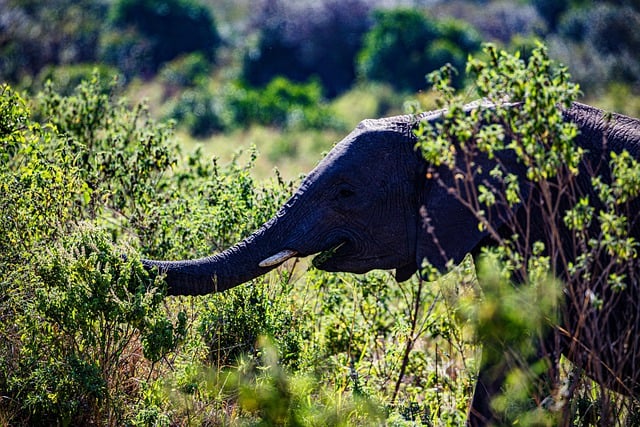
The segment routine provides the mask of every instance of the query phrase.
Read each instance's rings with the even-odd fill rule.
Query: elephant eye
[[[353,190],[345,188],[344,188],[339,191],[339,196],[342,198],[348,198],[354,195],[355,193]]]

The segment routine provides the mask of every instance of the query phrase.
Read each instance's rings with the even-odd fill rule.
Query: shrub
[[[479,48],[480,44],[478,36],[473,29],[466,24],[452,20],[446,21],[437,21],[415,10],[404,9],[388,10],[375,13],[375,24],[366,36],[364,46],[358,57],[358,68],[363,77],[375,81],[388,82],[397,89],[407,91],[418,91],[426,86],[425,73],[436,69],[447,63],[459,69],[463,68],[467,55]],[[456,79],[456,84],[461,84],[463,75]]]
[[[111,91],[115,88],[113,82],[117,77],[118,72],[114,68],[100,64],[71,64],[73,65],[49,66],[45,67],[37,76],[32,87],[32,92],[35,93],[44,90],[47,81],[51,81],[57,93],[63,96],[69,96],[80,85],[82,81],[90,80],[94,74],[98,74],[99,80],[102,86],[101,89],[105,94]]]
[[[68,230],[67,225],[78,211],[75,202],[81,199],[86,190],[81,180],[71,174],[65,173],[65,167],[74,170],[67,155],[59,150],[48,151],[51,145],[55,146],[60,141],[52,126],[41,126],[33,122],[25,100],[6,85],[1,85],[0,90],[0,143],[0,157],[4,166],[0,172],[0,179],[3,196],[0,200],[0,207],[3,214],[0,220],[1,231],[4,237],[0,242],[0,249],[3,254],[0,273],[8,275],[15,273],[14,268],[33,257],[34,244],[50,242]],[[3,287],[8,284],[0,280]]]
[[[24,315],[17,319],[28,339],[23,340],[18,368],[10,374],[8,391],[21,398],[26,417],[39,422],[50,422],[54,420],[77,423],[93,422],[110,418],[117,424],[125,420],[129,410],[128,406],[135,400],[135,387],[125,385],[129,378],[151,373],[154,364],[176,348],[185,333],[185,317],[181,314],[175,327],[162,310],[163,293],[160,282],[149,288],[147,274],[133,256],[124,261],[122,248],[113,246],[104,235],[94,230],[86,230],[63,238],[61,244],[44,252],[34,261],[37,266],[36,275],[29,285],[35,293],[33,300],[27,300]]]
[[[585,165],[586,150],[573,142],[578,132],[577,125],[563,120],[563,111],[579,96],[578,86],[571,82],[566,69],[550,60],[544,45],[535,49],[527,61],[490,46],[485,47],[486,60],[471,59],[466,69],[475,76],[474,90],[495,106],[465,112],[462,107],[464,95],[456,95],[445,69],[431,75],[431,79],[445,101],[440,105],[447,108],[442,121],[423,126],[419,132],[423,154],[432,165],[446,165],[446,170],[463,170],[447,190],[468,208],[497,243],[483,250],[483,255],[494,263],[479,280],[487,292],[487,308],[479,307],[479,334],[484,346],[483,359],[491,369],[508,371],[503,394],[491,403],[504,423],[539,423],[550,425],[569,422],[609,424],[626,414],[634,418],[633,398],[628,400],[605,389],[624,375],[633,378],[639,374],[625,364],[639,343],[635,339],[625,342],[624,349],[617,347],[620,336],[632,336],[638,321],[635,311],[626,312],[628,307],[637,307],[638,291],[634,289],[638,242],[632,237],[629,219],[636,216],[630,201],[638,196],[639,188],[635,172],[640,166],[629,152],[613,153]],[[521,312],[522,303],[507,303],[511,296],[500,291],[498,298],[489,297],[494,285],[518,288],[514,295],[539,308],[546,307],[546,313]],[[574,367],[560,364],[560,342],[570,336],[572,346],[579,342],[580,349],[569,349]],[[497,161],[490,171],[482,170],[478,158],[485,155]],[[598,374],[599,364],[592,361],[604,361],[614,378]],[[538,341],[542,354],[531,356],[532,338]],[[543,322],[528,332],[521,330],[522,325],[536,325],[535,317]],[[535,407],[544,398],[552,413]],[[503,224],[497,227],[493,215],[500,215]],[[592,379],[576,374],[584,370],[593,375]],[[567,320],[556,327],[557,315]],[[505,101],[519,102],[519,106],[505,105]],[[534,228],[545,230],[536,237]],[[585,400],[593,409],[585,411]],[[505,153],[514,157],[502,161]],[[435,177],[444,168],[432,171]],[[585,322],[569,322],[578,317]],[[571,387],[564,386],[563,381],[571,382]],[[486,178],[477,180],[482,173]]]
[[[165,360],[186,337],[186,319],[178,307],[166,312],[162,285],[150,282],[130,248],[112,243],[112,239],[131,241],[131,235],[141,238],[148,253],[160,257],[185,257],[226,247],[247,235],[271,216],[287,194],[281,181],[268,188],[256,186],[249,174],[250,167],[234,163],[222,169],[197,152],[190,156],[172,173],[178,158],[177,147],[169,139],[172,128],[151,122],[143,105],[130,106],[123,100],[115,101],[96,75],[80,84],[69,97],[57,94],[50,83],[34,102],[32,117],[25,100],[5,85],[0,93],[0,159],[5,167],[0,170],[0,187],[4,195],[0,200],[0,254],[0,315],[5,320],[0,326],[0,387],[6,397],[0,400],[0,413],[18,423],[31,422],[84,424],[93,423],[123,424],[133,417],[165,419],[164,413],[137,412],[139,398],[167,365]],[[199,195],[185,199],[184,194]]]
[[[297,84],[281,77],[276,77],[263,90],[240,84],[233,85],[229,90],[228,97],[228,105],[234,116],[234,122],[238,124],[256,123],[286,128],[320,128],[333,126],[335,121],[322,99],[322,88],[315,80],[302,84]]]
[[[558,27],[558,33],[563,38],[556,38],[551,45],[556,56],[569,65],[577,80],[586,88],[592,90],[601,90],[612,81],[633,84],[640,82],[640,62],[635,54],[640,48],[640,37],[636,29],[640,24],[640,12],[629,6],[615,6],[608,4],[599,4],[590,9],[574,8],[565,13]]]
[[[174,102],[167,117],[175,120],[186,127],[193,137],[206,137],[216,132],[257,124],[285,129],[316,129],[341,128],[342,124],[336,118],[322,99],[321,88],[317,82],[309,82],[305,84],[294,83],[282,77],[277,77],[263,89],[252,87],[237,81],[215,91],[206,86],[200,86],[183,91]]]
[[[254,86],[265,86],[278,76],[282,76],[294,82],[303,83],[314,77],[318,80],[327,96],[333,97],[349,88],[356,77],[354,58],[362,45],[362,37],[369,27],[369,19],[370,7],[367,1],[359,0],[340,1],[334,0],[291,2],[269,0],[261,2],[253,21],[253,26],[259,29],[257,45],[249,50],[243,61],[242,79]]]
[[[48,65],[93,62],[97,61],[97,48],[99,36],[103,29],[106,4],[99,0],[52,0],[47,3],[27,0],[4,1],[1,6],[3,21],[1,30],[3,41],[0,47],[0,81],[17,83],[25,77],[30,78],[36,75]]]
[[[0,156],[5,166],[0,173],[0,187],[5,195],[0,202],[2,232],[0,278],[3,298],[0,302],[0,312],[5,321],[0,328],[2,346],[0,352],[0,387],[8,398],[1,401],[2,412],[12,414],[15,419],[40,423],[90,423],[110,418],[117,425],[127,417],[127,407],[135,398],[136,388],[126,384],[129,376],[152,375],[154,364],[174,350],[184,333],[184,321],[179,314],[175,327],[160,306],[163,294],[159,282],[149,286],[149,280],[133,253],[111,243],[105,233],[80,224],[109,212],[108,187],[118,192],[114,178],[106,187],[91,186],[103,168],[88,168],[95,165],[84,150],[88,145],[96,149],[102,128],[108,121],[108,95],[102,94],[100,84],[83,84],[85,99],[55,97],[38,116],[47,116],[51,108],[60,108],[69,115],[57,114],[59,127],[67,132],[63,137],[52,124],[41,125],[33,121],[25,102],[8,87],[2,87],[1,136]],[[119,138],[112,130],[125,123],[117,123],[108,135]],[[150,362],[141,364],[143,352]]]
[[[259,352],[259,342],[262,337],[278,337],[278,350],[281,354],[281,362],[290,367],[295,368],[299,366],[306,326],[303,321],[303,310],[291,311],[289,293],[293,289],[286,274],[280,279],[281,283],[274,286],[265,281],[259,281],[252,286],[237,288],[224,295],[215,295],[204,302],[202,315],[199,320],[198,330],[209,349],[209,362],[218,369],[235,365],[243,356],[257,356]]]
[[[162,64],[175,58],[182,54],[199,51],[210,61],[214,59],[215,51],[220,44],[221,40],[216,28],[214,18],[209,9],[195,0],[165,0],[161,2],[146,0],[118,0],[112,4],[109,16],[110,23],[117,29],[128,31],[134,43],[136,38],[141,41],[137,43],[148,44],[149,48],[151,71],[156,72]]]
[[[188,89],[179,94],[177,98],[173,103],[167,117],[172,119],[188,130],[189,134],[197,138],[204,138],[213,134],[230,128],[233,124],[232,112],[228,111],[228,107],[225,103],[223,96],[212,92],[207,86],[200,85],[196,87]]]
[[[69,156],[68,162],[75,168],[77,176],[85,185],[83,218],[96,219],[110,209],[117,216],[128,219],[132,226],[138,226],[145,218],[145,212],[154,194],[162,184],[160,179],[168,168],[176,162],[177,154],[175,146],[169,141],[172,133],[171,125],[157,124],[149,117],[148,109],[143,103],[131,107],[123,98],[116,102],[111,98],[111,94],[103,91],[98,75],[94,74],[91,80],[82,82],[70,96],[63,96],[57,93],[52,84],[46,85],[45,90],[38,95],[34,108],[34,117],[50,122],[67,140],[57,139],[57,143],[42,146],[45,154],[50,155],[58,150]]]
[[[172,92],[182,88],[202,86],[206,84],[206,80],[211,70],[211,63],[199,52],[189,54],[185,54],[164,65],[159,72],[159,79],[165,86],[165,91]]]

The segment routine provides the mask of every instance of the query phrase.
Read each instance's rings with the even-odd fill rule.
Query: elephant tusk
[[[289,259],[297,255],[298,253],[297,251],[291,250],[286,249],[281,251],[276,254],[269,257],[265,259],[259,263],[259,267],[270,267],[275,265],[280,264]]]

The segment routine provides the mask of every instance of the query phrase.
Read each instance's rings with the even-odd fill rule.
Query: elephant
[[[427,162],[416,147],[416,126],[421,121],[435,123],[443,118],[444,109],[419,114],[364,120],[329,152],[302,182],[300,186],[276,215],[243,241],[224,251],[201,259],[172,261],[142,260],[146,269],[156,269],[165,275],[168,295],[197,295],[224,291],[267,273],[290,258],[316,255],[312,262],[316,268],[331,272],[364,273],[374,269],[394,270],[397,281],[404,281],[420,273],[424,260],[442,272],[452,263],[459,263],[469,253],[477,255],[482,248],[496,243],[496,236],[478,225],[478,218],[450,190],[455,184],[457,172],[444,165],[436,166]],[[594,107],[576,102],[562,110],[562,119],[576,124],[578,133],[572,143],[585,149],[578,186],[586,194],[594,190],[586,177],[598,170],[609,180],[611,175],[601,161],[612,152],[628,151],[637,160],[640,156],[640,121],[620,114],[609,113]],[[488,402],[499,391],[503,378],[491,378],[481,369],[472,401],[468,423],[475,426],[490,423],[494,416]],[[526,170],[506,148],[498,160],[525,182]],[[492,226],[499,231],[506,216],[517,219],[523,209],[517,205],[509,212],[494,212]],[[625,389],[636,392],[640,389],[637,374],[625,384]],[[640,221],[633,219],[630,236],[640,240]],[[468,110],[492,107],[484,102],[475,102],[464,108]],[[640,348],[629,348],[631,364],[640,356]],[[492,159],[479,157],[476,162],[491,168]],[[531,233],[544,233],[544,228],[530,224]],[[640,212],[640,201],[634,198],[632,212]],[[640,325],[640,316],[636,313],[633,321]],[[534,193],[525,191],[527,198]],[[515,102],[510,108],[519,108]]]

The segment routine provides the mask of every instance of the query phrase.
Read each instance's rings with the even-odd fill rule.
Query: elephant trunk
[[[274,237],[274,230],[268,226],[263,226],[260,230],[238,244],[218,254],[208,257],[194,260],[168,261],[141,260],[146,269],[157,269],[160,273],[165,275],[165,280],[168,286],[168,295],[199,295],[224,291],[239,285],[266,273],[290,258],[296,256],[297,252],[293,250],[280,248],[272,249],[275,241],[281,240]]]

